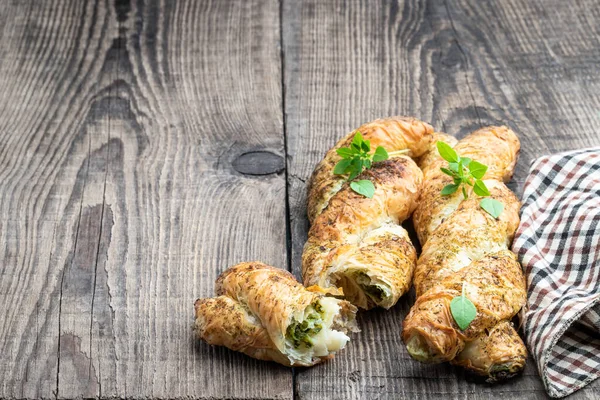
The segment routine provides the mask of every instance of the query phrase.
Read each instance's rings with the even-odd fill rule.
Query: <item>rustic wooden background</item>
[[[531,159],[543,154],[600,144],[600,3],[596,0],[462,0],[328,1],[264,0],[162,1],[2,0],[0,12],[0,398],[285,398],[314,399],[389,398],[531,399],[546,398],[532,360],[522,376],[498,387],[484,384],[448,365],[424,365],[410,360],[400,339],[401,322],[412,300],[405,298],[390,312],[374,311],[360,315],[361,334],[333,361],[311,369],[288,369],[195,341],[191,331],[194,298],[212,295],[214,279],[225,268],[240,261],[257,259],[291,270],[299,277],[301,250],[306,237],[305,182],[315,164],[339,136],[371,119],[391,115],[413,115],[459,137],[485,124],[508,124],[521,136],[522,156],[512,187],[519,193]],[[572,396],[577,399],[600,399],[599,381]]]

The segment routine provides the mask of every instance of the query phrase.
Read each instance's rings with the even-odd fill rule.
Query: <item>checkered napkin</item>
[[[527,343],[532,352],[549,395],[553,397],[563,397],[583,387],[600,376],[600,148],[574,151],[540,158],[533,162],[524,188],[521,224],[516,234],[513,246],[514,252],[518,254],[526,273],[528,288],[528,303],[523,322]]]

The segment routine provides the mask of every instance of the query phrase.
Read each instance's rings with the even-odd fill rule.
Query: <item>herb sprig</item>
[[[502,203],[497,200],[490,198],[490,191],[486,186],[482,179],[488,169],[486,165],[467,157],[460,157],[452,147],[445,142],[439,141],[436,144],[440,155],[443,159],[449,162],[448,168],[440,168],[442,172],[453,178],[453,183],[445,186],[440,193],[446,196],[452,194],[461,189],[464,200],[468,198],[467,188],[472,187],[471,191],[477,195],[485,198],[480,202],[480,207],[494,218],[498,218],[502,212],[504,207]]]
[[[450,304],[451,313],[455,321],[461,330],[467,329],[471,322],[475,319],[477,314],[477,310],[474,304],[465,295],[465,287],[463,282],[461,296],[457,296],[453,298]]]
[[[402,151],[388,153],[384,147],[378,146],[373,154],[370,154],[371,150],[371,145],[369,140],[365,140],[360,132],[357,130],[349,147],[343,147],[336,150],[337,154],[342,158],[334,167],[333,173],[337,175],[348,175],[348,179],[352,190],[368,198],[372,198],[375,192],[375,186],[371,181],[366,179],[355,181],[353,180],[365,169],[371,168],[373,162],[383,161],[388,159],[390,155],[394,156],[406,152]]]

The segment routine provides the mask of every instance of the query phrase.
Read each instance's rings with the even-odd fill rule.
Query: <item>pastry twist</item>
[[[407,155],[394,156],[385,161],[373,163],[372,168],[363,172],[356,180],[369,179],[376,187],[373,198],[367,198],[353,191],[343,176],[333,174],[334,167],[341,158],[335,151],[341,147],[349,147],[356,131],[351,132],[336,144],[314,170],[308,186],[308,217],[312,224],[302,256],[303,281],[306,286],[317,285],[334,294],[341,294],[336,288],[342,288],[344,297],[356,306],[367,309],[377,306],[390,309],[409,288],[416,263],[416,252],[405,229],[398,225],[410,216],[416,206],[423,174],[411,157],[418,157],[426,152],[431,141],[433,128],[428,124],[412,118],[394,117],[372,121],[358,128],[365,140],[370,140],[372,152],[381,145],[391,154],[404,149]]]
[[[402,336],[410,354],[416,359],[426,362],[450,361],[488,377],[490,381],[503,379],[523,370],[527,354],[524,344],[510,323],[510,319],[519,312],[526,300],[525,279],[520,265],[509,247],[519,222],[519,201],[504,183],[512,176],[520,146],[517,136],[507,127],[487,127],[479,130],[459,141],[448,135],[435,134],[435,141],[442,140],[453,147],[461,157],[469,157],[489,166],[483,179],[492,196],[505,206],[498,220],[487,214],[479,205],[481,198],[472,194],[466,201],[460,191],[448,196],[441,196],[443,186],[452,183],[452,179],[439,169],[447,164],[439,155],[433,142],[429,152],[418,161],[425,177],[418,205],[413,216],[413,222],[423,249],[417,264],[414,278],[417,300],[404,322]],[[455,323],[450,310],[450,301],[456,296],[460,296],[464,285],[466,296],[476,305],[478,315],[463,332]]]

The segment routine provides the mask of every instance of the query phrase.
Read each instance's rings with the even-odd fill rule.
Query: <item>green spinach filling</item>
[[[362,272],[357,272],[355,280],[356,282],[361,288],[371,299],[377,303],[383,301],[386,297],[386,291],[380,286],[372,283],[371,279],[366,273]]]
[[[371,285],[367,286],[363,286],[363,289],[369,297],[371,297],[375,302],[379,302],[383,301],[386,296],[385,292],[380,286],[376,285]]]
[[[292,320],[286,331],[286,337],[293,345],[296,349],[302,346],[309,348],[313,347],[312,337],[321,331],[323,327],[322,312],[322,307],[316,302],[309,310],[307,315],[303,321]]]

